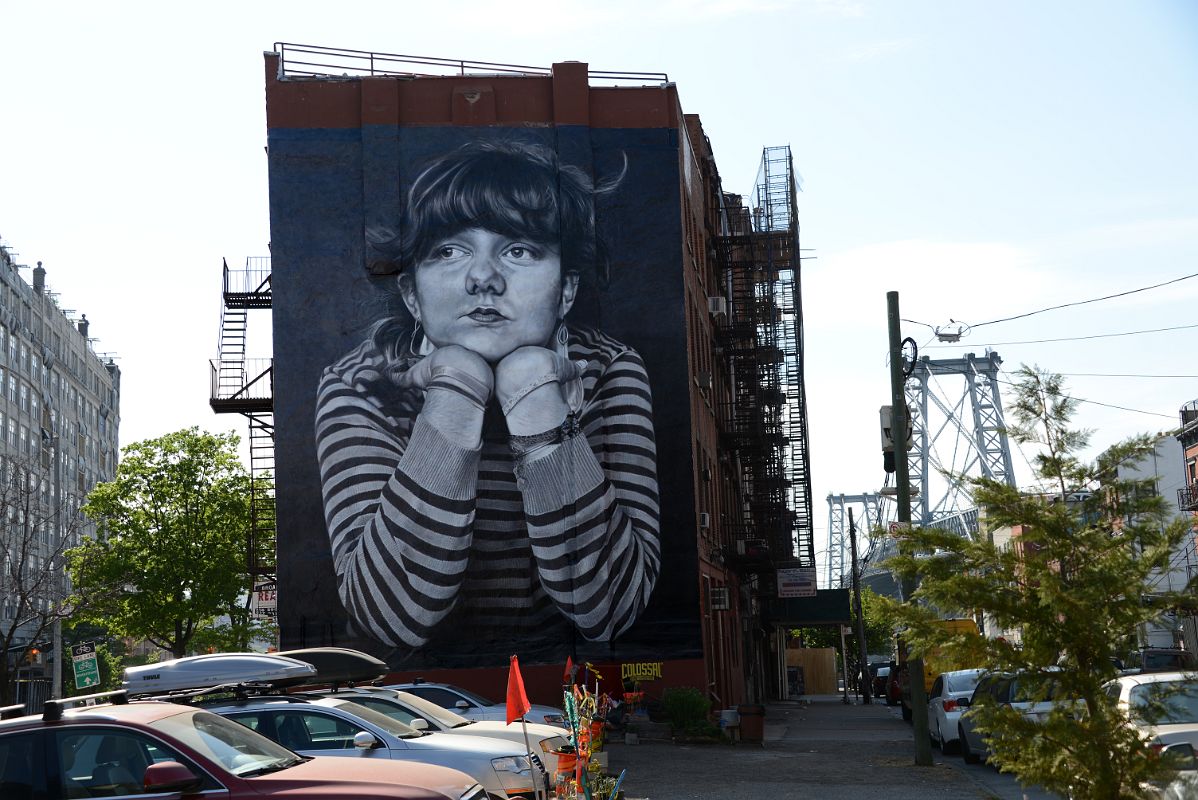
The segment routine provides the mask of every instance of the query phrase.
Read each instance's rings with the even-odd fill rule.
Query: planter
[[[557,759],[557,765],[555,771],[556,774],[567,774],[571,775],[575,772],[577,764],[577,754],[573,752],[564,752],[559,750],[553,752]]]

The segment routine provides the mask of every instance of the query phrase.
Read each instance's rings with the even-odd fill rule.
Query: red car
[[[138,796],[149,793],[175,793],[175,797],[218,797],[236,800],[275,798],[342,798],[361,800],[486,800],[486,792],[472,779],[457,770],[409,762],[302,757],[236,723],[204,710],[178,704],[149,701],[126,702],[123,692],[92,697],[112,699],[114,703],[64,710],[76,698],[48,703],[45,715],[11,718],[24,707],[0,708],[0,799],[9,800]]]

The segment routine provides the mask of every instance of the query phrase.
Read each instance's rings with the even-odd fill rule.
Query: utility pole
[[[897,487],[897,515],[900,529],[898,543],[900,553],[906,549],[904,530],[911,526],[911,507],[909,469],[906,447],[910,425],[905,389],[898,291],[887,292],[889,355],[892,401],[892,425],[895,454],[895,475]],[[915,747],[915,764],[921,766],[931,766],[932,762],[923,659],[909,657],[907,663]],[[904,578],[901,588],[904,602],[910,602],[916,587],[913,579]]]
[[[870,704],[872,688],[868,666],[868,656],[860,588],[855,524],[852,508],[848,509],[852,580],[856,618],[856,628],[859,651],[859,661],[861,673],[861,692],[864,704]]]

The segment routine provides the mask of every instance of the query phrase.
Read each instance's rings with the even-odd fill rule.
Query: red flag
[[[507,724],[511,724],[512,722],[521,718],[530,711],[531,705],[526,694],[516,655],[511,655],[506,700],[506,712]]]
[[[573,675],[574,665],[571,656],[568,656],[563,675],[562,684],[568,684],[573,682]]]

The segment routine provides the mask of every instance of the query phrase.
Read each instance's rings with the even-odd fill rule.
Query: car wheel
[[[943,749],[943,744],[942,735],[938,720],[935,726],[934,733],[930,733],[930,738],[934,747],[941,749]]]
[[[968,740],[963,729],[959,725],[958,732],[962,756],[965,762],[971,764],[975,764],[980,762],[980,756],[971,750]]]
[[[942,735],[941,742],[941,749],[944,754],[957,754],[960,750],[960,740],[945,740]]]

